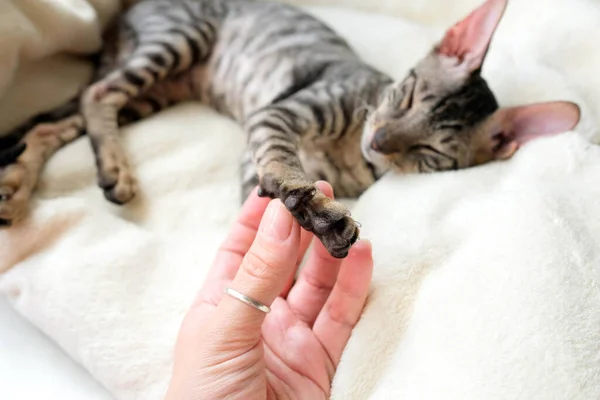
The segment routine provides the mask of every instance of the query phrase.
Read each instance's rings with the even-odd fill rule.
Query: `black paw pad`
[[[342,259],[347,257],[349,253],[348,251],[344,251],[340,252],[330,252],[331,256],[335,258]]]
[[[266,197],[273,198],[275,197],[274,194],[261,187],[259,187],[257,191],[257,196],[262,198]]]
[[[299,210],[293,211],[291,212],[294,217],[305,230],[309,232],[313,232],[314,228],[313,227],[312,220],[310,214],[305,210],[307,209],[301,209]]]
[[[287,195],[284,201],[286,208],[291,211],[294,211],[301,207],[306,206],[309,202],[316,194],[316,189],[313,187],[306,187],[308,188],[297,189],[291,190]]]
[[[126,204],[128,202],[118,198],[114,190],[110,189],[108,190],[104,190],[104,195],[107,200],[116,205],[122,206]]]
[[[98,186],[105,191],[109,191],[115,187],[117,185],[118,181],[117,179],[111,176],[102,175],[98,175]]]

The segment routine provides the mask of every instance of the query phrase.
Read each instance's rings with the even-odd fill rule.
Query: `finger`
[[[308,325],[312,326],[328,298],[335,284],[342,260],[332,257],[319,240],[314,240],[313,249],[296,283],[290,292],[287,298],[290,307],[299,318]]]
[[[301,232],[301,236],[299,252],[297,260],[296,268],[290,276],[284,288],[280,294],[280,297],[287,298],[291,289],[294,285],[297,273],[298,268],[304,259],[308,248],[312,241],[314,236],[312,233],[302,229]],[[316,181],[315,186],[325,194],[328,198],[333,198],[333,189],[329,183],[322,181]]]
[[[233,279],[238,270],[243,258],[249,249],[256,236],[257,231],[262,217],[271,199],[259,197],[255,188],[244,203],[237,219],[233,225],[227,237],[220,247],[216,255],[211,268],[203,285],[198,297],[198,301],[205,301],[216,305],[219,301],[222,293],[223,285]],[[215,290],[215,287],[222,290]]]
[[[292,271],[286,283],[279,296],[283,298],[286,298],[291,290],[295,283],[297,272],[299,266],[302,262],[305,254],[310,244],[314,234],[303,229],[300,229],[300,242],[297,260],[296,261],[296,267]]]
[[[339,363],[342,353],[350,337],[352,330],[358,321],[361,314],[369,291],[373,268],[372,249],[370,242],[362,239],[352,247],[348,257],[343,262],[335,285],[323,308],[314,323],[313,330],[329,355],[336,367]]]
[[[242,294],[269,307],[274,300],[281,292],[296,264],[300,242],[300,226],[280,200],[273,200],[269,205],[260,224],[259,230],[253,243],[243,260],[239,269],[230,287]],[[229,333],[240,333],[247,341],[260,337],[261,325],[266,314],[230,296],[224,296],[218,307],[217,313],[225,324],[225,330]]]

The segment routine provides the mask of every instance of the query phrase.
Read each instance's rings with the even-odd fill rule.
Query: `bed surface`
[[[511,0],[482,71],[503,106],[549,100],[570,100],[582,105],[582,121],[574,131],[526,145],[510,161],[464,171],[424,176],[386,176],[351,205],[353,214],[363,225],[362,235],[374,242],[375,268],[372,296],[345,352],[334,386],[334,399],[497,399],[558,400],[595,398],[600,390],[600,162],[600,52],[600,3],[587,0]],[[0,235],[0,315],[0,397],[19,400],[34,396],[63,399],[161,400],[170,373],[170,352],[181,317],[201,282],[215,250],[239,208],[237,162],[244,145],[238,125],[198,105],[184,104],[126,129],[123,137],[143,190],[137,201],[122,209],[107,203],[95,183],[95,169],[89,144],[83,139],[60,152],[47,167],[30,220]],[[0,130],[23,114],[70,96],[89,71],[88,66],[58,54],[65,52],[86,53],[99,46],[99,30],[118,2],[103,0],[15,0],[0,7]],[[412,1],[315,0],[291,2],[303,5],[340,31],[366,60],[399,79],[442,34],[443,30],[481,2],[477,0],[434,0]]]

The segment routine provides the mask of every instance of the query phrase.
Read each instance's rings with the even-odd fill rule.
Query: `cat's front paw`
[[[24,164],[14,163],[0,169],[0,228],[6,228],[10,227],[24,217],[28,210],[28,206],[31,193],[31,189],[27,175],[27,170]]]
[[[357,223],[351,218],[348,209],[342,204],[327,197],[313,185],[291,180],[282,184],[267,178],[260,183],[259,196],[279,198],[304,229],[311,232],[317,237],[332,256],[338,258],[345,258],[353,244],[359,239],[359,229]]]
[[[327,197],[321,192],[315,189],[314,193],[311,197],[309,191],[307,195],[292,201],[286,198],[285,204],[294,203],[298,201],[300,205],[292,209],[288,208],[303,226],[310,225],[309,230],[313,232],[332,256],[338,258],[345,258],[353,244],[358,240],[360,231],[356,222],[350,217],[350,213],[344,205]]]

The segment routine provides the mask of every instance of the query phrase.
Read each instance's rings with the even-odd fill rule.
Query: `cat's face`
[[[542,103],[533,105],[500,109],[494,96],[480,72],[493,33],[504,11],[506,0],[489,0],[466,18],[450,29],[442,41],[423,59],[414,67],[403,81],[391,85],[383,95],[377,107],[368,117],[361,142],[364,158],[381,167],[391,168],[404,172],[432,172],[465,168],[498,159],[508,159],[522,144],[536,137],[563,132],[573,128],[579,121],[579,109],[575,104],[567,102]]]
[[[391,85],[383,95],[379,105],[369,117],[363,141],[363,151],[369,160],[379,165],[386,164],[404,172],[430,172],[463,168],[474,165],[482,158],[483,154],[478,154],[478,135],[483,129],[486,121],[499,108],[495,98],[484,79],[478,74],[471,74],[455,59],[439,55],[434,51],[419,63],[402,82]]]

